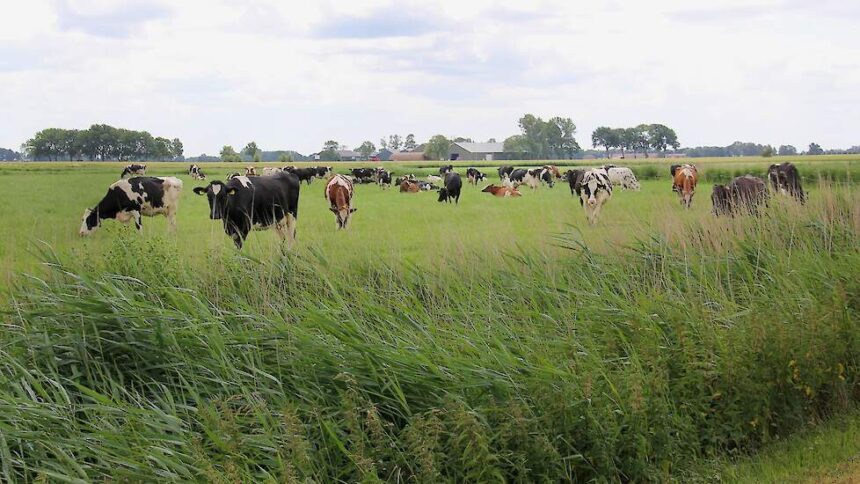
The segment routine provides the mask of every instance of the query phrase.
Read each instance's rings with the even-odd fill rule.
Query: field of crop
[[[697,160],[702,178],[691,210],[683,211],[670,187],[667,160],[638,160],[630,165],[643,182],[641,192],[616,191],[593,228],[564,183],[513,199],[497,199],[466,185],[459,206],[436,203],[436,193],[403,194],[369,185],[357,187],[353,226],[338,234],[319,181],[302,186],[295,250],[283,251],[274,232],[252,232],[244,249],[237,252],[217,221],[208,220],[206,198],[195,196],[184,164],[150,163],[147,175],[179,175],[185,183],[176,236],[168,235],[164,218],[144,218],[144,234],[110,221],[88,239],[77,236],[83,210],[97,202],[122,169],[119,163],[33,163],[0,165],[0,267],[4,328],[0,343],[0,480],[116,480],[304,481],[456,481],[663,480],[685,475],[702,459],[748,451],[847,408],[860,400],[860,191],[860,160],[823,157],[798,163],[811,199],[805,206],[775,198],[762,217],[715,218],[710,212],[710,185],[748,172],[762,174],[770,162],[762,159]],[[434,172],[435,162],[387,166],[398,174]],[[204,164],[210,180],[236,170],[236,165]],[[495,163],[485,169],[496,182]]]

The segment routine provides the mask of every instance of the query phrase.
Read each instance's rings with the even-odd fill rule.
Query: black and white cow
[[[522,184],[523,184],[525,176],[527,175],[528,170],[524,169],[513,169],[503,180],[503,184],[512,188],[515,188]]]
[[[107,193],[103,198],[94,208],[85,210],[79,234],[83,236],[88,235],[101,226],[101,221],[107,219],[115,219],[123,223],[133,220],[138,231],[142,229],[141,216],[166,215],[171,233],[176,230],[176,214],[183,184],[180,179],[173,177],[135,177],[127,179],[122,179],[110,185]]]
[[[585,210],[587,219],[590,225],[596,224],[598,219],[601,208],[608,201],[612,194],[612,186],[605,169],[599,168],[585,170],[572,170],[567,172],[568,181],[570,185],[572,193],[579,197],[579,201]]]
[[[122,170],[120,178],[125,179],[130,178],[133,176],[145,176],[146,166],[145,164],[129,164]]]
[[[392,173],[382,168],[378,168],[375,175],[376,181],[379,186],[384,189],[389,188],[392,182]]]
[[[797,169],[792,163],[785,162],[780,164],[772,164],[768,169],[767,176],[771,184],[772,189],[778,193],[791,196],[804,205],[806,197],[801,184],[801,178]]]
[[[272,176],[262,177],[239,176],[231,179],[226,182],[214,181],[207,186],[194,188],[195,194],[207,196],[210,210],[210,219],[221,219],[226,235],[231,237],[237,247],[241,249],[248,234],[252,229],[259,230],[274,227],[282,241],[288,239],[288,248],[295,241],[300,184],[297,175],[282,171]]]
[[[439,174],[443,176],[448,173],[452,172],[453,170],[453,165],[447,165],[439,168]]]
[[[534,169],[526,170],[526,172],[522,179],[522,182],[534,190],[538,188],[541,182],[546,183],[551,189],[554,185],[553,173],[548,168],[536,168]]]
[[[206,176],[202,171],[197,164],[191,164],[188,169],[188,173],[193,179],[198,180],[205,180]]]
[[[487,178],[485,174],[481,172],[477,169],[473,167],[469,167],[466,172],[469,183],[475,185],[479,182],[484,180]]]
[[[329,174],[333,172],[333,167],[329,166],[318,166],[314,167],[316,171],[316,177],[321,179],[326,177]]]
[[[303,168],[296,168],[290,167],[285,170],[297,176],[300,181],[305,181],[309,185],[313,179],[317,176],[317,169],[313,167]]]
[[[449,202],[453,199],[456,205],[458,203],[462,187],[462,181],[460,175],[457,173],[452,171],[445,174],[444,185],[439,191],[439,202]]]
[[[354,168],[350,170],[350,171],[355,180],[359,183],[371,183],[375,181],[374,177],[377,171],[375,168]]]
[[[509,177],[512,172],[514,171],[514,167],[512,166],[501,166],[498,170],[500,181],[504,181],[505,178]]]

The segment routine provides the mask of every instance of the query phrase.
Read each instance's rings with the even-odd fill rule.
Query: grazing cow
[[[245,169],[245,176],[257,176],[257,174],[256,170],[254,166],[247,166]]]
[[[316,176],[321,179],[326,177],[329,174],[333,172],[333,168],[330,166],[319,166],[315,167],[316,172]]]
[[[787,162],[780,164],[772,164],[768,169],[767,175],[773,189],[775,191],[782,194],[791,196],[798,200],[801,204],[805,203],[806,196],[801,185],[801,178],[797,169],[792,163]]]
[[[549,171],[554,178],[556,179],[560,179],[563,177],[562,176],[557,166],[553,165],[544,165],[543,168]]]
[[[513,171],[514,171],[514,167],[512,166],[501,166],[498,170],[500,181],[503,181],[507,176],[508,178]]]
[[[188,173],[192,178],[196,180],[205,180],[206,176],[202,171],[197,164],[191,164],[188,169]]]
[[[690,209],[698,178],[697,171],[695,165],[685,164],[683,165],[672,165],[670,169],[673,180],[673,190],[679,194],[681,204]]]
[[[138,232],[142,229],[141,216],[153,216],[161,214],[165,215],[168,221],[170,232],[176,232],[176,214],[183,184],[180,179],[173,177],[134,177],[127,179],[122,179],[110,185],[107,193],[99,203],[93,208],[85,211],[79,233],[83,236],[88,235],[101,226],[101,221],[107,219],[116,219],[124,224],[133,219]]]
[[[414,181],[408,180],[403,180],[400,184],[400,193],[418,193],[421,189],[418,183]]]
[[[714,185],[712,194],[713,214],[718,215],[733,215],[737,212],[743,210],[754,215],[758,213],[758,205],[767,204],[768,195],[766,182],[760,178],[750,175],[734,178],[728,185]]]
[[[125,179],[129,178],[133,176],[145,176],[146,164],[130,164],[125,167],[121,173],[121,179]]]
[[[351,214],[358,210],[352,207],[352,201],[354,193],[353,183],[346,176],[335,174],[328,182],[325,188],[325,198],[330,202],[330,210],[335,214],[337,227],[339,229],[347,229]]]
[[[288,167],[287,171],[297,176],[300,181],[305,181],[309,185],[312,181],[317,175],[317,169],[312,167],[306,168],[300,168]]]
[[[234,242],[237,248],[241,249],[248,234],[252,229],[259,230],[274,227],[282,241],[288,239],[288,246],[292,246],[296,235],[296,230],[300,183],[296,175],[284,171],[268,177],[256,177],[238,176],[226,182],[214,181],[207,186],[193,188],[197,195],[207,195],[210,209],[210,219],[221,219],[225,232]]]
[[[586,170],[579,169],[575,170],[568,170],[563,177],[569,184],[571,195],[578,195],[577,191],[577,187],[580,186]]]
[[[441,202],[445,201],[451,203],[449,202],[453,199],[456,205],[458,203],[462,187],[462,181],[460,175],[455,172],[449,172],[445,174],[444,185],[439,191],[439,197],[438,201]]]
[[[607,172],[609,179],[613,186],[619,186],[623,189],[629,189],[639,191],[641,186],[631,169],[626,167],[616,167],[612,165],[607,165],[603,167]]]
[[[568,179],[572,189],[579,198],[581,204],[585,209],[587,219],[590,225],[596,224],[602,207],[611,197],[612,193],[612,186],[605,170],[601,168],[596,168],[585,171],[579,170],[574,170],[568,173]]]
[[[503,181],[503,184],[510,187],[515,188],[522,184],[527,173],[527,169],[515,169],[509,173]]]
[[[535,190],[539,187],[541,182],[547,183],[547,184],[551,189],[554,185],[553,175],[550,170],[543,168],[535,168],[537,169],[526,170],[526,173],[522,179],[524,184]]]
[[[355,178],[362,179],[366,178],[368,179],[372,179],[376,172],[376,168],[355,168],[350,170],[350,171]]]
[[[475,168],[469,167],[466,172],[469,183],[475,185],[480,181],[486,180],[486,175]]]
[[[453,165],[448,165],[439,168],[439,174],[443,176],[448,173],[452,172],[453,170]]]
[[[283,169],[278,167],[264,167],[262,170],[262,176],[272,176],[282,171],[283,171]]]
[[[489,185],[483,189],[482,188],[482,192],[489,193],[496,197],[504,198],[511,197],[518,197],[522,196],[520,192],[517,189],[505,186]]]
[[[382,168],[378,168],[375,177],[376,177],[376,181],[379,186],[384,189],[389,188],[392,182],[392,173]]]

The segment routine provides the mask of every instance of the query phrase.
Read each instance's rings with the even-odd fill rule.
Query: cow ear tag
[[[228,196],[229,195],[235,195],[237,191],[235,188],[232,188],[227,191]]]

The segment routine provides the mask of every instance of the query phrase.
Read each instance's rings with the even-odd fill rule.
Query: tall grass
[[[643,232],[636,242],[604,254],[590,251],[576,231],[558,237],[567,254],[556,260],[534,251],[513,252],[501,259],[476,253],[442,258],[432,270],[378,259],[353,264],[347,272],[319,253],[304,258],[285,252],[260,261],[231,250],[210,252],[204,264],[186,262],[171,239],[151,238],[146,244],[120,243],[97,270],[85,261],[43,253],[49,275],[18,280],[0,349],[0,476],[9,481],[165,480],[257,481],[458,481],[661,480],[682,474],[699,458],[752,449],[848,406],[860,398],[857,356],[860,352],[860,194],[837,186],[801,207],[778,199],[764,217],[683,222]]]

